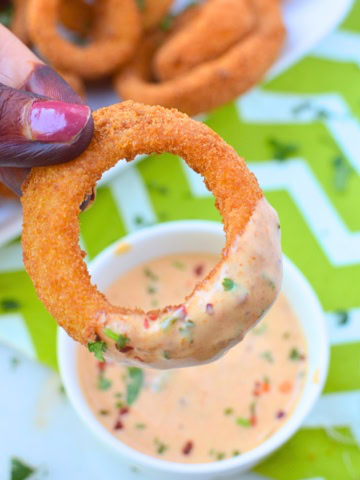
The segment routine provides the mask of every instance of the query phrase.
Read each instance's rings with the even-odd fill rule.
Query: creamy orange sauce
[[[302,390],[306,373],[306,345],[301,327],[284,296],[280,295],[270,312],[247,336],[243,342],[232,349],[221,359],[213,363],[196,367],[162,371],[121,366],[111,362],[101,363],[83,347],[79,346],[78,359],[79,378],[87,401],[99,421],[114,435],[127,445],[146,454],[167,460],[188,463],[200,463],[220,460],[244,453],[262,443],[286,422],[296,405]],[[155,259],[126,273],[108,290],[107,296],[112,303],[132,307],[136,306],[146,309],[177,303],[192,291],[194,286],[219,260],[214,256],[199,254],[181,254]]]
[[[97,341],[89,346],[92,350],[101,348],[106,358],[122,363],[164,369],[204,364],[217,359],[229,349],[241,341],[246,333],[257,323],[273,304],[280,290],[282,277],[282,259],[280,241],[280,228],[277,214],[264,198],[260,198],[243,232],[235,237],[225,249],[223,258],[217,264],[211,275],[207,276],[190,294],[185,300],[180,298],[178,303],[161,310],[143,311],[130,311],[123,308],[106,311],[99,311],[96,320]]]

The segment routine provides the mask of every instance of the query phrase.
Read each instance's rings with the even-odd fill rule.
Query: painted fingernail
[[[76,140],[86,125],[91,114],[90,108],[84,105],[72,104],[56,101],[39,101],[33,103],[30,109],[29,116],[29,136],[31,140],[60,143],[71,143]]]

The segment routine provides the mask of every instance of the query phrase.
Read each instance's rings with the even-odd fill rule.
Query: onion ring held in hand
[[[60,35],[57,30],[58,13],[60,0],[30,0],[28,12],[28,25],[30,37],[43,55],[47,58],[56,69],[67,71],[78,74],[85,79],[95,79],[111,73],[123,65],[133,54],[141,33],[141,21],[140,14],[134,0],[104,0],[96,3],[96,13],[94,21],[94,28],[96,32],[95,40],[84,46],[75,45]]]
[[[260,81],[278,56],[286,36],[279,3],[273,0],[252,0],[257,20],[255,28],[246,36],[217,58],[205,62],[171,80],[157,83],[153,81],[153,60],[159,46],[166,36],[159,32],[147,38],[138,49],[133,60],[115,79],[115,85],[118,92],[124,99],[130,99],[152,105],[160,104],[166,107],[174,107],[191,115],[206,112],[234,99]]]
[[[242,339],[247,330],[255,324],[273,303],[280,289],[282,268],[278,216],[264,198],[256,179],[236,152],[206,125],[192,120],[180,112],[128,102],[97,110],[94,114],[95,132],[89,148],[74,161],[63,165],[33,169],[24,185],[22,201],[24,216],[24,226],[22,239],[25,267],[33,281],[39,297],[60,325],[76,340],[88,346],[101,358],[102,354],[119,362],[147,365],[158,368],[170,368],[209,362]],[[130,161],[139,153],[151,154],[169,152],[182,157],[191,168],[203,175],[206,185],[215,195],[217,207],[222,215],[226,234],[226,244],[219,263],[185,300],[183,304],[149,312],[112,306],[91,282],[79,243],[79,206],[105,171],[115,165],[121,157]]]

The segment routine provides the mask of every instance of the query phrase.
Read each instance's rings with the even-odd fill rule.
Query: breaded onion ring
[[[58,69],[73,72],[86,79],[95,79],[111,73],[127,62],[134,51],[141,33],[141,24],[140,15],[134,0],[104,0],[96,3],[96,13],[93,27],[97,31],[96,40],[85,46],[78,46],[68,41],[57,32],[58,13],[60,0],[30,0],[28,12],[28,24],[30,37],[44,56]]]
[[[155,76],[162,81],[172,79],[184,74],[198,65],[218,57],[250,33],[255,26],[257,21],[253,4],[253,0],[210,0],[198,8],[195,17],[178,32],[168,38],[164,44],[159,48],[154,57],[153,65]]]
[[[160,33],[150,36],[144,41],[137,51],[133,61],[115,78],[115,86],[119,94],[125,99],[130,99],[153,105],[159,104],[168,107],[174,107],[191,115],[208,111],[234,99],[260,81],[277,57],[282,47],[285,36],[285,30],[278,2],[273,0],[253,0],[255,10],[258,21],[257,26],[250,35],[241,40],[219,57],[204,63],[176,78],[165,82],[155,83],[152,78],[152,61],[164,35]]]
[[[95,133],[89,148],[77,159],[67,164],[33,169],[24,185],[22,198],[24,221],[22,240],[25,267],[33,281],[38,295],[54,318],[76,340],[119,362],[147,365],[158,368],[170,368],[209,362],[242,339],[247,330],[255,324],[273,303],[279,291],[282,268],[278,216],[264,198],[256,179],[236,152],[206,125],[195,121],[180,112],[128,102],[124,103],[101,109],[94,113]],[[125,158],[130,161],[139,153],[148,154],[167,152],[183,157],[190,167],[203,175],[207,186],[215,195],[217,207],[222,215],[226,234],[226,244],[219,263],[185,300],[183,304],[149,312],[112,306],[91,282],[79,243],[79,205],[90,192],[103,173],[117,163],[118,159]]]
[[[12,0],[13,6],[14,12],[13,10],[13,15],[11,23],[11,30],[23,43],[28,45],[30,42],[28,31],[27,20],[27,14],[28,0]]]
[[[77,33],[82,36],[87,36],[90,32],[91,27],[94,20],[94,7],[93,3],[89,3],[85,0],[61,0],[59,4],[59,10],[58,14],[60,22],[71,31]]]
[[[143,0],[143,8],[141,9],[143,25],[146,31],[152,30],[158,26],[161,22],[168,12],[174,0]]]

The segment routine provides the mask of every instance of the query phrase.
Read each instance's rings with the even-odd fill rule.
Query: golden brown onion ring
[[[153,63],[155,76],[163,81],[178,77],[204,62],[217,58],[255,29],[257,20],[254,9],[253,0],[210,0],[198,8],[195,17],[178,32],[168,38],[155,54]]]
[[[135,49],[141,33],[141,21],[139,12],[133,0],[104,0],[96,3],[97,11],[95,17],[94,28],[97,32],[96,39],[85,46],[76,45],[67,40],[57,32],[58,12],[61,0],[30,0],[28,12],[28,24],[30,37],[44,56],[58,69],[73,72],[86,79],[95,79],[111,73],[128,61]]]
[[[237,153],[206,125],[195,121],[180,112],[128,102],[97,110],[94,114],[95,131],[93,139],[87,150],[75,160],[67,164],[33,169],[24,184],[22,201],[24,218],[22,241],[26,269],[32,279],[39,297],[60,325],[76,340],[120,362],[143,363],[160,369],[206,362],[214,358],[242,339],[246,331],[253,326],[274,301],[279,290],[281,281],[281,262],[278,217],[266,201],[254,176]],[[146,313],[139,309],[129,309],[112,306],[91,282],[79,243],[79,206],[90,193],[103,173],[117,163],[118,159],[125,158],[130,162],[137,154],[148,154],[168,152],[182,157],[190,167],[204,176],[205,183],[216,199],[216,205],[222,215],[226,237],[226,244],[218,265],[195,289],[180,306],[172,306]]]
[[[258,20],[258,26],[252,33],[237,43],[221,56],[198,66],[183,75],[169,81],[154,83],[152,76],[152,61],[156,52],[164,38],[164,34],[160,32],[148,37],[139,48],[133,60],[115,79],[115,86],[119,94],[125,99],[130,99],[152,105],[159,104],[168,107],[174,107],[191,115],[206,112],[232,100],[259,82],[279,55],[285,36],[285,30],[281,14],[280,6],[273,0],[253,0]]]

